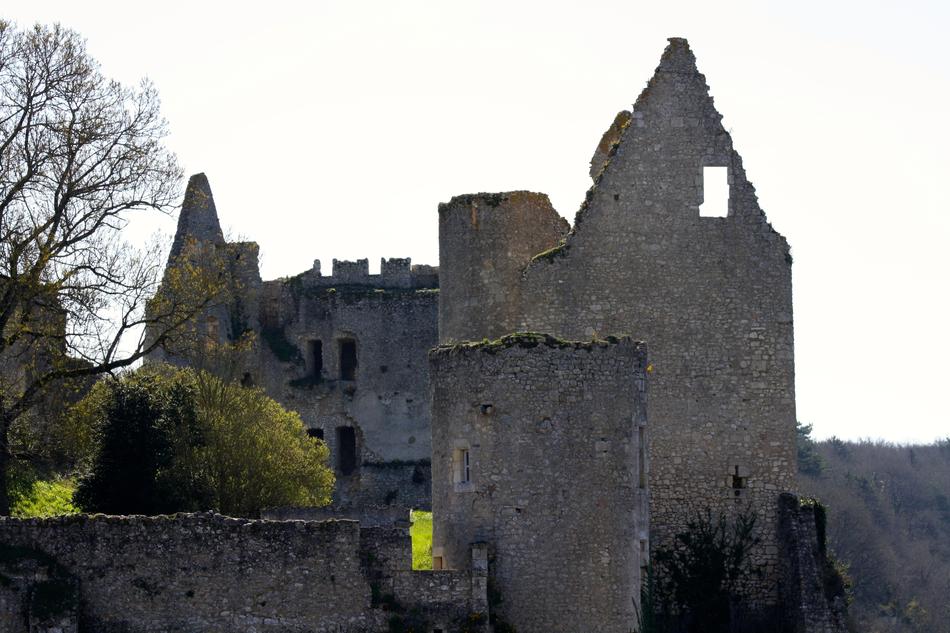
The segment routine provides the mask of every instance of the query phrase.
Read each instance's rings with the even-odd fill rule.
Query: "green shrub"
[[[77,407],[78,425],[93,429],[96,448],[88,474],[81,479],[75,500],[83,510],[116,514],[162,514],[185,511],[214,510],[227,515],[257,517],[264,506],[317,506],[329,503],[334,482],[326,443],[308,436],[299,415],[286,410],[259,390],[224,381],[206,372],[151,365],[136,372],[102,383]]]

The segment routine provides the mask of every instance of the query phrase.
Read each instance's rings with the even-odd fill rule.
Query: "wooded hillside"
[[[855,631],[867,633],[920,632],[950,633],[950,439],[926,446],[897,446],[885,443],[847,442],[835,439],[814,443],[800,430],[799,456],[802,494],[818,497],[828,507],[828,542],[836,558],[848,565],[853,585],[854,601],[851,608]]]

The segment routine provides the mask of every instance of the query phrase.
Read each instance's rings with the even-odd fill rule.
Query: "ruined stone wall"
[[[813,500],[803,500],[791,494],[782,494],[779,501],[782,566],[780,578],[780,598],[784,607],[785,629],[796,633],[843,633],[847,630],[846,621],[846,599],[843,582],[830,561],[826,550],[825,509]]]
[[[397,276],[396,283],[408,276],[410,287],[386,286],[388,275],[359,277],[347,272],[346,284],[311,272],[286,281],[267,282],[262,317],[262,350],[254,378],[280,403],[299,412],[309,428],[321,430],[337,467],[338,481],[335,502],[339,506],[390,504],[427,508],[429,504],[429,460],[431,449],[429,425],[427,351],[437,343],[438,290],[415,287],[407,259],[403,266],[394,272],[389,265],[386,272]],[[343,472],[339,427],[354,428],[357,447],[356,468],[348,475]],[[344,340],[355,344],[356,366],[352,376],[344,376],[341,351]],[[322,366],[315,358],[317,348],[322,349]]]
[[[523,312],[511,330],[539,331],[576,339],[627,333],[648,342],[651,352],[651,522],[654,538],[664,541],[707,508],[728,513],[751,505],[758,515],[762,544],[754,554],[755,562],[768,566],[765,579],[756,585],[756,599],[775,602],[779,491],[795,489],[795,426],[791,264],[787,242],[768,224],[707,88],[685,40],[672,39],[654,76],[629,114],[617,118],[592,163],[598,175],[563,245],[524,262],[516,290],[500,287],[497,294],[516,293]],[[465,244],[479,244],[480,236],[458,222],[451,227],[460,234],[439,235],[457,246],[442,253],[442,284],[482,288],[479,265],[454,266],[452,257],[466,263]],[[700,217],[704,166],[728,167],[729,210],[728,217]],[[479,340],[490,330],[472,330],[462,314],[451,320],[444,295],[441,341]]]
[[[220,297],[180,333],[175,342],[155,350],[148,359],[204,369],[230,380],[263,387],[269,396],[300,414],[306,426],[325,440],[338,476],[333,507],[344,509],[384,504],[407,508],[430,507],[429,478],[430,443],[426,352],[437,343],[438,268],[413,265],[408,258],[382,259],[380,274],[369,274],[368,260],[334,261],[331,274],[324,276],[318,259],[312,269],[292,278],[261,282],[257,243],[226,243],[223,238],[210,186],[203,173],[190,179],[168,266],[175,267],[183,256],[203,255],[192,263],[220,268],[225,287]],[[352,343],[351,371],[346,371],[342,345]],[[353,438],[340,436],[352,430]]]
[[[493,339],[512,332],[522,312],[519,282],[524,265],[530,256],[555,246],[570,226],[555,212],[546,195],[522,191],[500,194],[480,194],[459,196],[439,206],[440,290],[439,321],[442,342]]]
[[[0,542],[7,551],[14,546],[42,552],[78,579],[81,609],[81,629],[104,633],[119,631],[125,633],[179,631],[354,631],[381,630],[377,615],[371,608],[371,592],[360,568],[360,525],[349,521],[330,521],[321,523],[248,521],[208,515],[174,517],[75,517],[40,520],[0,519]]]
[[[640,566],[646,563],[647,537],[646,462],[641,458],[640,441],[645,426],[645,347],[628,339],[573,344],[538,335],[519,335],[491,343],[439,347],[430,353],[433,424],[433,553],[435,566],[465,570],[476,565],[470,556],[470,543],[483,542],[488,545],[491,577],[502,600],[496,612],[522,633],[575,632],[628,633],[635,619],[634,609],[639,600]],[[462,476],[467,450],[469,476]]]
[[[361,527],[356,521],[286,522],[234,519],[208,514],[155,517],[74,516],[51,519],[0,518],[0,629],[7,633],[74,633],[78,630],[100,633],[323,633],[390,632],[392,618],[404,619],[410,612],[415,621],[436,624],[474,619],[487,622],[485,583],[480,572],[411,572],[411,543],[407,527]],[[429,633],[432,626],[416,630]]]

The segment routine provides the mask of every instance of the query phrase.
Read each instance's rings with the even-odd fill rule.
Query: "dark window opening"
[[[357,358],[356,341],[352,339],[342,339],[339,341],[340,361],[340,379],[350,381],[355,380],[357,365]]]
[[[356,468],[357,456],[356,436],[354,427],[337,427],[338,470],[342,476],[351,475]]]
[[[730,475],[731,483],[731,487],[734,491],[735,496],[740,496],[741,490],[746,488],[748,478],[740,475],[740,468],[737,464],[734,468],[734,472]]]
[[[248,388],[254,386],[254,381],[252,376],[250,372],[245,372],[240,382],[241,386]]]
[[[308,354],[310,358],[311,376],[317,381],[319,381],[321,377],[323,368],[323,357],[322,340],[312,340],[308,342]]]
[[[324,440],[324,430],[321,428],[310,428],[306,430],[309,437]]]

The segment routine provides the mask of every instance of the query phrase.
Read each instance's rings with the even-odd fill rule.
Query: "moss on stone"
[[[562,257],[566,254],[567,248],[566,239],[562,239],[556,246],[533,256],[530,262],[541,261],[552,261],[557,257]]]
[[[601,348],[631,340],[629,336],[608,336],[604,338],[595,338],[590,341],[573,341],[561,339],[545,333],[529,332],[518,332],[493,340],[484,339],[480,341],[438,346],[431,351],[436,354],[445,353],[460,353],[475,351],[494,354],[504,350],[516,347],[523,348],[533,348],[541,346],[556,349],[571,349],[591,351],[596,348]]]

